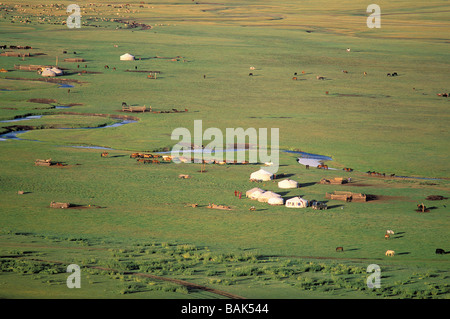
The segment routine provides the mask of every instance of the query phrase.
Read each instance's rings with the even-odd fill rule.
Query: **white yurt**
[[[250,175],[250,179],[253,180],[264,181],[268,181],[272,179],[273,179],[273,174],[269,172],[264,170],[265,169],[261,169],[255,172],[254,172]]]
[[[256,200],[264,194],[266,192],[263,190],[257,190],[255,191],[249,195],[249,198],[253,200]]]
[[[44,70],[43,68],[41,75],[45,77],[55,77],[56,75],[56,73],[49,68],[45,68]]]
[[[271,191],[268,191],[259,196],[257,200],[260,202],[268,202],[270,198],[276,197],[280,197],[282,196],[278,194]]]
[[[279,197],[273,197],[269,198],[268,203],[268,204],[273,205],[283,205],[284,203],[284,201],[282,197],[281,196]]]
[[[308,201],[300,197],[295,197],[287,200],[285,205],[286,207],[295,208],[304,208],[308,206]]]
[[[253,188],[247,191],[246,193],[246,197],[250,197],[252,193],[256,192],[257,191],[261,193],[265,192],[265,191],[259,188],[255,187],[256,188]]]
[[[135,57],[132,55],[128,53],[121,55],[120,58],[121,61],[131,61],[135,60]]]
[[[298,182],[288,179],[286,179],[279,182],[278,183],[278,187],[283,189],[298,188]]]
[[[56,75],[57,76],[63,75],[63,71],[60,69],[56,67],[52,67],[54,68],[51,68],[51,72],[52,70]]]

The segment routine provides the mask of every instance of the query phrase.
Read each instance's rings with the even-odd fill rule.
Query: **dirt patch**
[[[431,200],[433,201],[438,200],[442,200],[447,199],[449,198],[439,195],[430,195],[426,197],[426,200]]]
[[[411,201],[406,197],[402,196],[398,196],[380,195],[368,195],[367,193],[366,197],[368,202],[383,202],[396,200],[399,201]]]
[[[28,102],[37,103],[48,104],[52,103],[56,103],[58,102],[54,99],[38,98],[33,98],[26,101]]]
[[[96,205],[85,205],[69,204],[71,205],[67,208],[70,209],[86,209],[105,208],[107,207],[103,207]]]

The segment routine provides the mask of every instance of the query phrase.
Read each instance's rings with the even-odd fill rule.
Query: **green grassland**
[[[0,121],[30,115],[46,115],[39,119],[0,124],[0,133],[15,129],[11,125],[27,125],[36,128],[18,136],[24,140],[0,140],[0,298],[227,298],[220,291],[246,298],[450,298],[449,254],[435,255],[436,247],[449,251],[449,200],[435,201],[425,200],[430,195],[449,197],[449,100],[436,95],[448,91],[448,7],[444,1],[397,2],[379,1],[382,12],[382,29],[369,29],[366,25],[366,3],[359,1],[252,1],[232,0],[225,4],[182,1],[127,2],[131,6],[119,8],[121,1],[98,1],[96,6],[82,5],[82,28],[69,30],[64,24],[68,2],[41,1],[44,6],[15,7],[12,1],[6,1],[0,14],[0,44],[33,46],[31,57],[0,57],[0,67],[10,71],[0,75]],[[200,164],[141,164],[128,156],[133,152],[170,148],[178,141],[170,140],[173,129],[183,126],[192,131],[194,120],[203,120],[203,128],[280,128],[280,149],[295,149],[333,157],[329,165],[339,170],[306,169],[296,162],[295,154],[280,152],[280,172],[301,183],[299,189],[279,190],[277,180],[254,184],[247,179],[260,165],[208,165],[202,174]],[[325,193],[340,189],[378,196],[377,200],[357,204],[328,200],[328,210],[292,209],[234,197],[234,190],[244,192],[255,186],[280,193],[285,199],[298,195],[310,200],[325,200]],[[14,70],[14,64],[56,65],[56,56],[73,88],[60,88],[57,83],[43,82],[35,72]],[[82,267],[82,289],[67,289],[65,268],[74,262]],[[366,283],[368,264],[379,264],[382,272],[381,289],[368,289]],[[120,113],[122,101],[132,105],[148,105],[155,111],[189,110],[181,113]],[[100,128],[120,120],[105,116],[89,116],[93,114],[137,116],[138,121],[118,127]],[[352,177],[352,185],[316,185],[321,178]],[[391,174],[439,179],[384,178],[367,176],[368,170]],[[35,159],[51,158],[64,166],[39,167],[33,164]],[[107,158],[100,158],[101,150],[77,148],[73,145],[93,145],[111,148]],[[50,201],[67,202],[80,206],[64,210],[49,208]],[[130,28],[113,18],[152,25],[151,29]],[[125,72],[134,70],[161,71],[156,79],[147,79],[147,72]],[[209,203],[232,206],[230,211],[206,208]],[[119,56],[128,52],[136,56],[137,61],[119,61]],[[83,57],[87,62],[63,62],[66,57]],[[415,212],[419,202],[430,208],[428,213]],[[383,237],[387,228],[397,233],[388,240]],[[51,99],[57,102],[35,103],[31,99]],[[384,256],[387,249],[395,250],[396,257]],[[172,280],[182,280],[199,286],[187,286]],[[55,105],[73,105],[68,109],[54,109]],[[179,174],[191,174],[191,179],[178,179]],[[342,172],[342,167],[352,167],[354,172]],[[335,247],[344,246],[344,252],[336,253]],[[385,76],[398,71],[399,77]]]

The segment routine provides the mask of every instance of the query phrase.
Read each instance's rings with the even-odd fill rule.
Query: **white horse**
[[[394,256],[395,255],[395,251],[391,250],[387,250],[385,254],[387,256]]]

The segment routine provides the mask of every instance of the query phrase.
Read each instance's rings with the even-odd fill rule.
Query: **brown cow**
[[[343,252],[343,250],[344,252],[343,247],[337,247],[336,250],[336,252]]]

